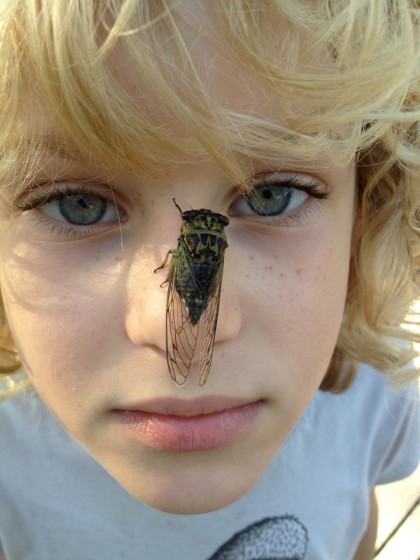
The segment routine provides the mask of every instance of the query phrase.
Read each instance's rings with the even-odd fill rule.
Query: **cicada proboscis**
[[[182,211],[174,199],[175,205],[181,214],[182,222],[177,248],[169,251],[160,267],[156,271],[164,267],[169,257],[171,257],[170,269],[167,280],[168,288],[166,311],[166,356],[170,375],[177,384],[182,385],[188,378],[193,360],[199,363],[199,385],[204,385],[207,380],[211,365],[218,317],[224,262],[224,253],[228,245],[224,229],[229,223],[228,218],[218,213],[205,209]],[[193,359],[199,351],[198,361]]]

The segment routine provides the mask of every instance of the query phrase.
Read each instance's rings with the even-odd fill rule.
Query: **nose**
[[[236,338],[241,330],[241,318],[232,280],[234,276],[229,271],[226,265],[221,288],[209,293],[204,312],[200,314],[194,307],[194,293],[188,298],[181,291],[191,279],[185,277],[190,273],[181,268],[174,272],[176,263],[181,257],[174,252],[170,252],[163,267],[156,269],[156,251],[140,248],[131,262],[127,288],[126,331],[131,342],[137,346],[146,346],[156,351],[166,353],[167,336],[170,344],[177,337],[178,345],[183,347],[182,353],[190,355],[194,346],[193,361],[200,360],[200,345],[208,344],[213,334],[212,329],[216,328],[214,337],[215,353],[218,346]]]

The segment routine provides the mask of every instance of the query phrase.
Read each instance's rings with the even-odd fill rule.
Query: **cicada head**
[[[223,233],[224,229],[229,223],[229,219],[225,216],[207,209],[201,209],[197,210],[189,210],[182,213],[182,226],[181,233],[186,234],[193,230],[196,231],[205,230],[214,232]]]

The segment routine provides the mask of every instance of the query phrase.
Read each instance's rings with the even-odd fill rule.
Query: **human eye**
[[[124,218],[124,214],[116,203],[112,189],[108,186],[86,183],[64,181],[55,183],[51,185],[45,185],[34,188],[20,198],[15,204],[20,211],[26,213],[39,220],[42,225],[48,224],[53,227],[54,232],[66,233],[83,236],[101,231],[121,222]]]
[[[230,215],[236,217],[271,218],[271,222],[281,225],[289,223],[293,220],[301,220],[302,214],[313,210],[310,200],[321,200],[327,198],[329,194],[328,188],[319,180],[308,175],[282,172],[275,172],[271,173],[262,173],[255,176],[251,190],[246,193],[241,193],[234,201],[230,207]]]

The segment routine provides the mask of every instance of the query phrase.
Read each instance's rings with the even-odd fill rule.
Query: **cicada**
[[[224,229],[229,223],[228,218],[218,213],[205,209],[182,211],[174,199],[175,205],[181,214],[182,222],[177,248],[169,251],[160,267],[154,272],[163,268],[171,256],[168,278],[164,283],[168,282],[168,288],[166,308],[166,355],[169,372],[173,380],[180,385],[184,384],[189,375],[192,363],[199,363],[199,385],[204,385],[207,380],[211,366],[220,301],[225,251],[228,246]]]

